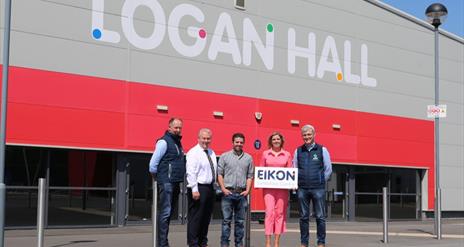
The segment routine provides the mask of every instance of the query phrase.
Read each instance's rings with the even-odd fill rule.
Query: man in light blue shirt
[[[302,127],[301,132],[304,144],[296,149],[293,162],[296,169],[298,167],[298,196],[300,207],[300,233],[301,247],[309,247],[309,209],[310,201],[313,202],[316,219],[317,231],[317,247],[324,247],[326,238],[326,204],[325,200],[326,192],[326,181],[329,179],[332,172],[332,166],[328,150],[320,144],[315,143],[315,128],[309,124]]]
[[[172,118],[169,122],[168,129],[162,137],[157,141],[154,153],[150,161],[149,170],[153,177],[157,180],[158,186],[159,204],[160,208],[158,216],[158,235],[157,233],[159,247],[169,247],[168,238],[170,219],[173,213],[174,206],[177,202],[180,189],[180,183],[183,182],[185,174],[186,164],[181,142],[181,132],[183,123],[181,119],[177,118]]]

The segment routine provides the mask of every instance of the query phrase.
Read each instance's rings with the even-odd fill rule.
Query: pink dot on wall
[[[199,30],[199,37],[203,39],[206,37],[206,32],[203,28]]]

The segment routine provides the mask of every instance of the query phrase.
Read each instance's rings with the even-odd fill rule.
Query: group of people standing
[[[158,223],[158,247],[169,247],[168,236],[170,219],[173,213],[173,207],[177,201],[180,189],[180,183],[187,177],[188,218],[187,229],[187,243],[189,247],[208,247],[207,235],[216,194],[215,187],[221,188],[222,194],[221,204],[223,219],[221,237],[221,247],[226,247],[230,245],[231,224],[234,220],[234,241],[236,247],[243,247],[244,227],[246,213],[248,209],[247,196],[251,192],[253,178],[254,166],[252,156],[242,150],[246,137],[241,133],[235,133],[232,137],[232,149],[222,154],[218,162],[215,153],[210,147],[212,136],[212,130],[205,128],[200,129],[198,135],[198,144],[193,147],[184,155],[181,140],[181,134],[183,123],[180,118],[171,118],[169,122],[168,129],[162,137],[157,141],[154,153],[150,161],[149,170],[158,183],[159,206]],[[298,186],[297,191],[299,202],[301,247],[309,247],[309,220],[310,214],[309,205],[312,200],[317,227],[317,247],[325,246],[326,233],[325,226],[326,215],[325,208],[325,185],[331,174],[332,168],[329,154],[326,148],[314,142],[315,130],[312,125],[304,125],[301,130],[304,143],[296,149],[293,156],[283,148],[284,144],[284,136],[278,132],[272,133],[268,139],[269,149],[263,152],[259,166],[298,168]],[[288,206],[288,189],[264,189],[265,215],[265,247],[270,247],[274,235],[274,247],[280,246],[280,237],[286,230],[286,210]]]

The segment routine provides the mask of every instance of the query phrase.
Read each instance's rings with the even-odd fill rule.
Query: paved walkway
[[[329,222],[327,227],[328,239],[327,247],[345,247],[354,246],[358,247],[377,246],[401,247],[406,246],[421,246],[464,247],[464,219],[444,220],[443,229],[443,240],[435,240],[432,235],[433,229],[433,221],[391,222],[389,228],[391,241],[387,244],[382,243],[382,222]],[[130,226],[119,228],[96,228],[74,229],[46,229],[45,243],[46,247],[140,247],[144,246],[151,247],[151,226]],[[36,230],[7,230],[5,234],[5,247],[23,247],[36,246]],[[298,223],[288,223],[288,231],[282,238],[281,247],[299,247],[299,234]],[[172,247],[186,247],[186,225],[175,225],[171,227],[170,240]],[[256,247],[264,246],[264,232],[263,225],[252,223],[251,246]],[[209,237],[211,247],[219,246],[220,224],[214,224],[210,226]],[[315,240],[315,232],[311,230],[311,239]],[[311,221],[311,229],[315,228]]]

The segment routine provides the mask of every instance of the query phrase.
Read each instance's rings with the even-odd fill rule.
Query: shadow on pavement
[[[54,245],[50,247],[59,247],[72,245],[82,243],[93,243],[98,241],[96,240],[79,240],[75,241],[71,241],[65,244]]]
[[[425,233],[427,234],[434,235],[434,233],[430,231],[428,231],[421,229],[408,229],[408,231],[415,232]]]

